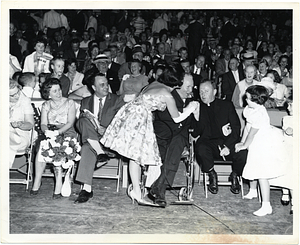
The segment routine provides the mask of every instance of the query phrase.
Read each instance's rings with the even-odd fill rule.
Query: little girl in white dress
[[[262,198],[262,207],[257,211],[252,214],[258,216],[262,216],[272,213],[272,208],[270,204],[270,189],[269,180],[280,177],[285,174],[285,163],[284,158],[285,154],[283,142],[283,135],[282,130],[271,125],[270,124],[270,119],[264,104],[269,97],[269,92],[265,87],[258,85],[254,85],[246,89],[247,105],[242,113],[246,119],[246,125],[241,142],[235,146],[237,152],[243,149],[248,149],[247,161],[244,169],[242,175],[243,178],[250,180],[250,192],[243,198],[250,199],[257,197],[257,179],[260,186]]]

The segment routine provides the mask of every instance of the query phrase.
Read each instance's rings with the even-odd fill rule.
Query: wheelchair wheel
[[[178,197],[179,201],[187,201],[188,199],[187,188],[186,187],[182,187],[179,192],[179,196]]]

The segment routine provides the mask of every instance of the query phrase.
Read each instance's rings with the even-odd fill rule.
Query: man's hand
[[[226,124],[222,127],[222,131],[225,137],[231,134],[232,130],[230,124],[231,123],[228,123]]]
[[[200,103],[198,103],[197,106],[197,108],[193,111],[194,117],[197,121],[199,121],[200,111]]]
[[[226,156],[228,156],[230,153],[230,149],[226,146],[224,144],[224,149],[223,147],[220,151],[220,155],[221,157]]]
[[[82,112],[80,116],[80,117],[84,117],[89,119],[92,120],[94,118],[90,113],[86,112]]]
[[[106,129],[105,127],[101,126],[99,127],[98,128],[98,133],[102,136],[104,133]]]

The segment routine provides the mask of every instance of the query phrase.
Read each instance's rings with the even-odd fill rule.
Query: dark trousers
[[[179,166],[181,157],[185,146],[188,144],[188,140],[187,135],[182,134],[178,134],[168,140],[157,139],[160,152],[163,161],[163,165],[161,167],[161,173],[158,179],[154,182],[153,187],[158,190],[161,196],[164,196],[165,191],[168,186],[172,187],[174,180],[175,176]]]
[[[221,156],[220,155],[220,151],[218,147],[219,144],[221,148],[225,147],[223,145],[224,142],[223,139],[205,140],[201,139],[203,140],[198,140],[195,147],[195,151],[196,159],[201,168],[203,172],[208,172],[213,169],[214,165],[214,160],[223,160]],[[243,150],[235,154],[235,150],[236,149],[232,148],[229,155],[224,157],[228,160],[232,161],[232,171],[236,173],[239,176],[241,176],[243,170],[246,163],[247,155],[248,151],[247,150]]]
[[[78,122],[77,120],[76,126],[79,132],[80,132],[82,144],[81,153],[81,157],[77,170],[76,177],[76,181],[78,181],[85,184],[92,185],[92,183],[93,175],[97,158],[97,154],[95,151],[88,142],[87,139],[99,140],[99,136],[91,122],[86,118],[79,118]]]

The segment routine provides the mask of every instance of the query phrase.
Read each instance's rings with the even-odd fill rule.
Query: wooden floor
[[[204,194],[203,185],[195,184],[193,193],[194,205],[168,205],[165,209],[133,205],[126,193],[126,189],[122,188],[116,193],[116,180],[102,179],[94,179],[93,187],[94,191],[94,198],[83,204],[73,204],[80,189],[80,184],[73,184],[71,197],[52,200],[52,194],[54,185],[53,178],[45,177],[38,196],[30,196],[23,185],[13,184],[9,186],[9,236],[8,240],[13,241],[22,237],[23,241],[33,242],[40,241],[75,242],[120,243],[199,243],[213,242],[222,243],[264,243],[268,241],[281,244],[298,243],[297,236],[298,232],[294,231],[293,215],[289,215],[290,207],[280,205],[281,191],[277,190],[271,190],[271,202],[273,209],[273,214],[262,217],[253,216],[252,212],[260,208],[260,204],[257,199],[249,200],[241,199],[241,195],[235,195],[231,193],[228,186],[220,187],[217,196],[209,193],[207,200]],[[176,177],[174,186],[180,187],[185,184],[185,178],[181,168]],[[167,203],[177,200],[178,188],[167,191]],[[246,194],[249,186],[244,182],[244,187]]]

